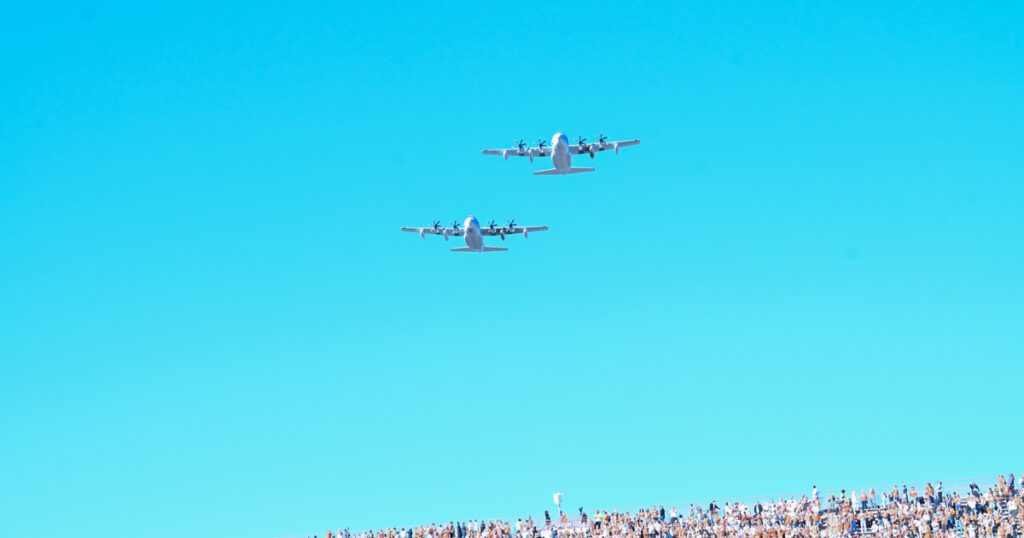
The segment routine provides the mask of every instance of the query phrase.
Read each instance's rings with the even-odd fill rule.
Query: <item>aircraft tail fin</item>
[[[555,168],[551,169],[537,171],[532,174],[536,175],[561,175],[581,173],[586,172],[590,172],[595,170],[594,168],[582,167],[572,167],[566,171],[562,171]]]
[[[507,248],[495,247],[486,247],[486,246],[481,249],[474,249],[467,247],[462,247],[452,248],[451,251],[456,252],[486,252],[507,251]]]

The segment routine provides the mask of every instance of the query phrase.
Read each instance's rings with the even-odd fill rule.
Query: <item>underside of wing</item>
[[[509,148],[507,149],[486,149],[481,151],[485,155],[493,155],[502,156],[506,158],[511,157],[522,157],[539,156],[542,154],[535,148],[524,148],[522,151],[517,148]],[[546,151],[549,148],[545,148]]]
[[[639,144],[640,139],[633,139],[635,140],[616,141],[597,143],[583,144],[582,146],[578,144],[570,145],[569,148],[570,153],[574,155],[583,155],[596,153],[609,150],[616,150],[626,147]]]
[[[417,233],[422,236],[429,235],[438,235],[459,236],[463,235],[463,230],[459,229],[440,227],[402,227],[400,231],[407,232]]]
[[[511,157],[544,157],[552,155],[552,149],[546,146],[544,147],[525,147],[521,149],[517,148],[497,149],[485,149],[481,151],[485,155],[494,155],[501,156],[506,158]]]
[[[517,226],[510,228],[505,228],[504,232],[506,235],[526,233],[531,233],[537,231],[544,231],[548,230],[548,226]]]
[[[617,152],[620,148],[637,145],[641,142],[640,139],[634,139],[632,140],[605,142],[602,144],[591,144],[593,151],[597,152],[609,150],[614,150]]]

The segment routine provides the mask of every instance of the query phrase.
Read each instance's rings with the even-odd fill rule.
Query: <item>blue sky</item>
[[[297,6],[260,2],[145,6],[99,2],[9,6],[0,20],[0,478],[0,535],[264,536],[541,513],[560,490],[569,506],[612,507],[982,475],[1020,471],[1023,280],[1024,12],[1020,3],[925,2],[846,6],[832,2],[684,3],[331,3]],[[598,155],[594,174],[538,178],[529,172],[549,166],[482,157],[478,151],[556,132],[644,139],[620,155]],[[425,241],[397,229],[468,216],[552,227],[498,255],[457,255],[437,237]]]

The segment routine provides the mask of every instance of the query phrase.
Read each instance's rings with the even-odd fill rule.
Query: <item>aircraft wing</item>
[[[614,141],[607,141],[603,143],[597,143],[585,144],[582,146],[575,144],[569,146],[570,153],[575,155],[582,154],[595,153],[608,150],[617,150],[621,148],[640,144],[640,139],[632,139],[634,140]]]
[[[459,228],[433,227],[402,227],[400,231],[407,232],[419,233],[421,236],[430,235],[438,235],[459,236],[463,235],[464,230]]]
[[[511,227],[494,227],[496,228],[484,227],[481,228],[481,235],[490,236],[509,235],[523,233],[530,233],[538,231],[545,231],[549,229],[548,226],[515,226]]]
[[[495,155],[502,156],[506,158],[511,157],[537,157],[550,156],[552,151],[550,147],[546,146],[542,148],[534,147],[524,147],[521,153],[519,148],[493,149],[485,149],[481,151],[485,155]]]

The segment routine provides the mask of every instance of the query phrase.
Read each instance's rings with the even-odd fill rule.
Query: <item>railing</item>
[[[982,477],[911,483],[898,483],[901,497],[903,487],[919,489],[918,496],[923,496],[925,487],[930,483],[937,489],[941,481],[943,496],[958,493],[964,498],[969,492],[970,483],[976,483],[983,493],[998,482],[998,475]],[[822,501],[822,510],[827,509],[829,496],[834,495],[838,498],[843,491],[847,491],[847,500],[851,501],[855,510],[860,510],[860,501],[859,492],[874,490],[877,496],[869,501],[875,502],[879,496],[887,498],[894,484],[825,490],[818,490],[817,495]],[[667,514],[673,508],[683,508],[687,511],[679,510],[679,517],[686,519],[690,506],[708,507],[711,500],[683,502],[609,509],[599,509],[600,512],[624,514],[634,513],[642,509],[660,508],[664,507]],[[759,501],[765,503],[777,500],[798,500],[806,495],[809,499],[812,491],[808,490],[799,493],[714,500],[720,510],[727,504],[738,503],[750,507]],[[471,521],[500,524],[507,524],[514,529],[516,521],[532,519],[535,527],[543,529],[546,525],[545,518],[542,514],[507,518],[474,519]],[[437,525],[432,524],[412,525],[354,531],[348,530],[351,538],[360,538],[370,533],[386,532],[397,529],[424,529]],[[578,516],[568,517],[566,522],[562,522],[558,514],[552,516],[551,525],[559,529],[582,527],[582,518]],[[323,537],[324,533],[315,533],[281,537],[279,538],[306,538]],[[875,532],[852,533],[861,536],[873,536]],[[588,521],[592,521],[592,516],[588,516]],[[1024,476],[1018,474],[1023,482]],[[397,538],[405,538],[403,534]]]

